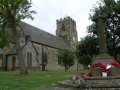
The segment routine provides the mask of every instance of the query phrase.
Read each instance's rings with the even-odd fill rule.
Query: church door
[[[12,70],[14,71],[16,67],[16,57],[14,55],[12,58]]]

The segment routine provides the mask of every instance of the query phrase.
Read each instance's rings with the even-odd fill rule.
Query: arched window
[[[30,60],[29,65],[32,66],[32,53],[30,51]]]
[[[27,66],[30,67],[32,66],[32,54],[33,53],[29,52],[27,54]]]

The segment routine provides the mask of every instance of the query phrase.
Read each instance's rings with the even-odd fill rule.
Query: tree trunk
[[[18,26],[14,23],[12,23],[12,28],[13,36],[15,44],[16,50],[18,56],[19,66],[20,70],[20,74],[28,74],[27,69],[25,65],[24,59],[23,55],[22,48],[20,45],[19,38],[20,40],[20,33],[17,29],[16,26]]]
[[[46,65],[44,64],[42,64],[42,71],[46,71]]]
[[[5,46],[3,49],[2,62],[2,67],[3,69],[1,70],[6,71],[7,71],[6,60],[6,55]]]
[[[68,66],[65,66],[65,72],[67,72],[69,68]]]
[[[77,70],[79,70],[79,62],[77,58]]]
[[[65,67],[65,72],[67,72],[67,69]]]

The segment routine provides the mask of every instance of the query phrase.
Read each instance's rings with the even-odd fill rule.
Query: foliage
[[[28,0],[11,0],[13,1],[9,0],[0,0],[0,22],[2,25],[6,25],[3,23],[10,24],[12,23],[10,21],[14,19],[15,19],[15,22],[18,23],[23,19],[28,18],[34,19],[33,18],[33,16],[32,18],[31,13],[35,13],[35,11],[31,11],[29,10],[31,7],[31,0],[30,1]]]
[[[119,43],[120,45],[120,0],[100,0],[102,1],[98,3],[98,6],[100,7],[95,7],[91,10],[92,12],[91,16],[90,14],[90,18],[93,22],[93,18],[96,17],[97,13],[99,10],[106,15],[106,17],[104,21],[105,25],[105,31],[106,39],[107,43],[108,53],[115,57],[116,60],[117,54],[120,52],[118,51],[120,47]],[[89,27],[88,25],[88,30],[89,34],[94,35],[92,36],[97,36],[97,23],[95,20]]]
[[[7,35],[5,34],[9,32],[6,31],[9,30],[7,31],[11,30],[7,28],[11,28],[12,30],[12,26],[14,23],[16,28],[19,24],[19,23],[22,19],[29,18],[33,19],[34,18],[30,15],[33,13],[37,13],[35,11],[31,11],[29,10],[31,7],[31,0],[30,1],[28,0],[0,0],[0,31],[1,31],[3,36],[5,37],[3,38],[7,38],[8,33]],[[6,35],[3,35],[4,34]]]
[[[93,57],[93,56],[98,54],[98,43],[97,38],[89,35],[85,37],[80,40],[78,45],[77,48],[76,55],[79,61],[79,63],[84,64],[82,65],[86,66],[90,65],[91,61]]]
[[[20,71],[21,74],[27,74],[27,70],[25,66],[24,58],[22,52],[22,48],[19,41],[21,36],[20,30],[18,28],[19,24],[22,19],[29,18],[33,19],[31,15],[33,13],[35,13],[35,11],[32,11],[30,10],[31,6],[31,0],[0,0],[0,28],[1,26],[0,30],[1,28],[0,32],[2,30],[11,30],[13,34],[12,37],[13,35],[14,42],[16,47],[16,51],[18,56]],[[3,35],[4,37],[2,38],[7,38],[4,32]]]
[[[9,45],[11,41],[11,39],[10,35],[7,30],[0,30],[0,48],[3,48],[9,46]]]
[[[64,77],[66,76],[74,74],[74,75],[82,73],[85,73],[85,71],[79,71],[75,70],[77,71],[73,70],[75,71],[70,71],[66,72],[62,71],[48,71],[44,72],[40,71],[42,72],[38,71],[31,71],[30,70],[29,75],[25,76],[27,75],[22,75],[22,76],[18,74],[18,71],[14,71],[13,73],[13,71],[5,72],[0,72],[0,90],[38,90],[42,89],[43,90],[43,88],[52,87],[52,84],[55,84],[55,86],[58,82],[59,81],[65,80],[70,78]]]
[[[32,13],[36,13],[37,12],[33,11],[28,10],[31,8],[31,0],[30,1],[26,0],[0,0],[0,32],[2,32],[0,36],[0,38],[4,39],[2,38],[4,38],[5,42],[2,43],[8,42],[7,43],[9,42],[8,31],[11,29],[7,29],[12,27],[10,26],[14,23],[17,25],[15,26],[19,25],[19,23],[22,19],[29,18],[33,19],[33,17],[31,15]]]
[[[80,56],[79,61],[79,63],[85,66],[85,67],[91,64],[92,59],[89,59],[91,58],[87,55],[83,55],[85,56]]]
[[[60,51],[58,54],[58,63],[63,66],[65,67],[65,72],[67,72],[70,67],[74,65],[74,57],[73,53],[68,50],[64,50],[66,51]]]
[[[117,60],[120,64],[120,52],[117,56]],[[120,50],[120,49],[119,48],[119,50]]]

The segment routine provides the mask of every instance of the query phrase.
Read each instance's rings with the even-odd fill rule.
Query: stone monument
[[[114,61],[114,57],[113,59],[107,52],[106,41],[104,31],[105,31],[104,28],[103,19],[105,18],[105,14],[104,16],[99,10],[97,17],[96,15],[96,18],[93,19],[96,19],[98,22],[98,32],[99,46],[99,55],[98,55],[94,58],[93,59],[92,65],[94,63],[96,63],[100,61],[106,63],[111,62],[109,61]]]
[[[92,74],[92,78],[91,76],[89,77],[85,76],[85,77],[78,76],[78,75],[73,77],[72,80],[68,80],[59,82],[59,87],[61,88],[60,90],[120,90],[120,66],[119,68],[117,67],[111,66],[108,70],[107,74],[109,75],[105,77],[102,77],[102,72],[103,72],[101,68],[102,67],[94,67],[96,68],[91,67],[91,71],[87,74]],[[100,11],[95,19],[98,21],[98,30],[99,46],[99,55],[98,55],[94,58],[93,59],[92,66],[100,64],[99,62],[103,62],[106,66],[109,65],[110,62],[114,62],[115,61],[114,58],[107,53],[106,41],[104,33],[104,28],[103,19],[105,18],[105,14],[104,16]],[[56,89],[58,90],[60,89]]]
[[[103,72],[106,72],[102,70],[101,67],[98,67],[93,68],[94,65],[98,65],[99,66],[100,62],[102,62],[107,66],[110,62],[114,62],[115,61],[114,58],[107,53],[106,41],[104,33],[104,28],[103,19],[105,18],[105,14],[104,16],[100,11],[95,19],[98,21],[98,30],[99,46],[99,55],[98,55],[94,58],[93,59],[91,70],[88,74],[91,75],[92,73],[92,78],[91,76],[89,77],[90,76],[86,77],[88,76],[83,77],[76,75],[78,76],[73,76],[71,80],[68,80],[59,82],[59,86],[60,90],[120,90],[120,67],[116,67],[112,66],[108,69],[107,76],[105,77],[102,76]],[[106,68],[105,66],[105,71],[106,69]],[[58,88],[57,90],[59,90]]]
[[[101,12],[98,12],[98,16],[97,14],[96,18],[93,19],[96,19],[98,22],[98,32],[99,46],[99,55],[98,55],[95,57],[93,59],[92,64],[91,62],[92,65],[96,63],[101,62],[105,63],[107,65],[111,62],[115,61],[114,58],[107,53],[106,41],[104,32],[104,28],[103,19],[105,18],[105,14],[104,16]],[[95,76],[102,76],[100,75],[102,74],[98,75],[98,71],[96,71],[96,73],[96,75],[95,74],[93,75]],[[95,70],[91,70],[94,71],[94,72],[95,73],[95,72]],[[108,76],[110,76],[113,74],[111,73],[112,74]],[[92,75],[93,73],[92,71]]]

